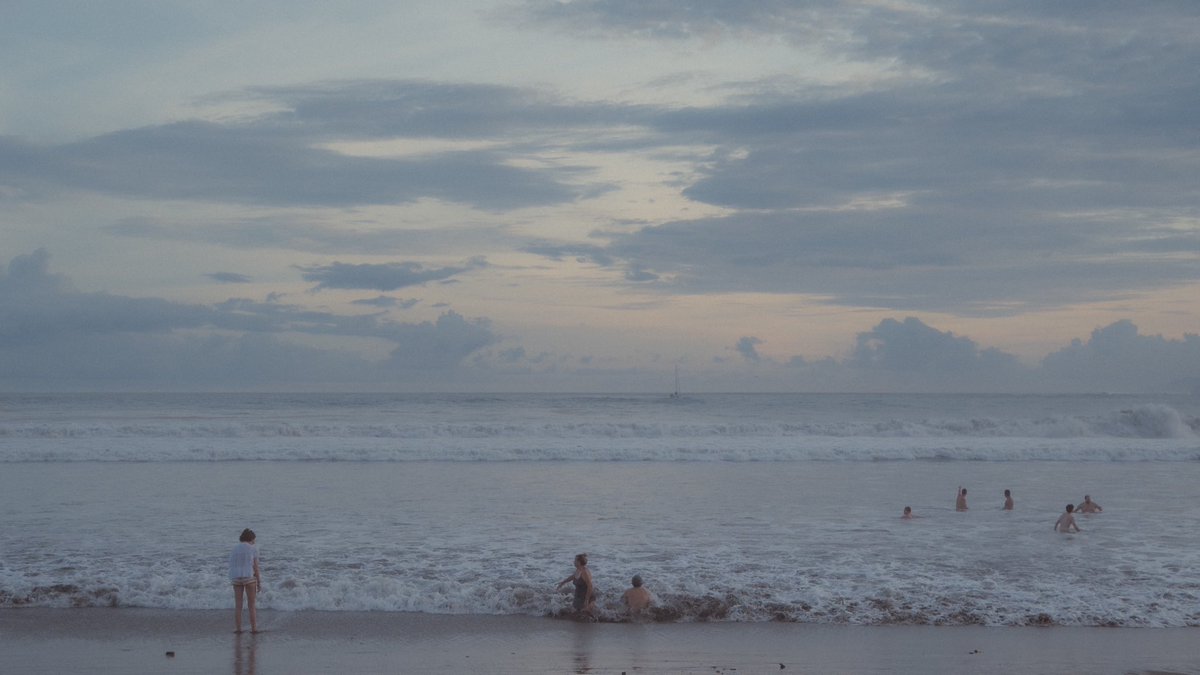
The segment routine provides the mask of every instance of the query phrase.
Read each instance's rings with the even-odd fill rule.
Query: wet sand
[[[1047,627],[1010,628],[907,626],[851,626],[777,623],[593,624],[560,619],[355,612],[262,612],[259,635],[233,634],[231,612],[87,608],[83,609],[16,608],[0,610],[1,671],[28,673],[233,673],[237,675],[350,672],[357,673],[727,673],[926,673],[932,675],[958,673],[1200,673],[1200,651],[1194,647],[1200,629],[1158,629]]]

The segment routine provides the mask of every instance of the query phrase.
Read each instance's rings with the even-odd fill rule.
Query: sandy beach
[[[233,673],[237,675],[289,673],[761,673],[1048,673],[1200,673],[1195,629],[1026,628],[902,626],[846,626],[778,623],[590,624],[558,619],[356,612],[263,612],[259,635],[232,634],[230,612],[92,608],[78,609],[21,608],[0,611],[0,637],[4,646],[3,671],[27,673]]]

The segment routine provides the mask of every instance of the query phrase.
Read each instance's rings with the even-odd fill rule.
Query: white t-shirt
[[[229,562],[229,575],[231,580],[242,578],[254,577],[254,564],[258,559],[258,554],[255,546],[247,542],[239,542],[234,548],[231,554]]]

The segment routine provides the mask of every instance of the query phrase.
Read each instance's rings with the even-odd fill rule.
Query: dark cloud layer
[[[366,228],[307,221],[301,217],[291,215],[240,218],[232,221],[208,219],[199,224],[192,222],[171,222],[141,217],[126,218],[101,228],[105,232],[123,237],[151,240],[211,244],[240,249],[270,248],[332,255],[341,254],[379,255],[404,253],[408,255],[429,254],[444,255],[446,251],[487,249],[511,244],[502,227],[482,225],[433,228],[399,228],[373,223],[374,227]]]
[[[483,260],[475,260],[464,266],[433,268],[427,268],[418,263],[410,262],[375,264],[353,264],[336,262],[326,265],[300,268],[303,280],[316,282],[315,289],[365,289],[383,291],[391,291],[406,287],[420,285],[433,281],[446,281],[471,270],[487,266]]]
[[[380,295],[372,298],[364,298],[351,301],[352,304],[382,308],[392,308],[409,309],[420,302],[416,299],[408,299],[404,300],[391,296]]]
[[[1175,2],[1144,7],[1106,3],[1075,14],[1054,3],[929,3],[861,8],[846,2],[663,2],[585,1],[526,3],[526,16],[592,37],[729,40],[767,33],[863,61],[893,63],[894,78],[866,88],[829,88],[747,83],[740,98],[715,106],[653,111],[637,119],[664,136],[699,138],[717,148],[684,195],[735,211],[726,217],[661,223],[632,233],[612,232],[612,245],[590,254],[593,260],[614,259],[672,281],[663,288],[679,292],[751,291],[822,294],[839,304],[971,314],[1008,314],[1103,299],[1200,281],[1200,184],[1200,139],[1191,129],[1192,112],[1200,102],[1200,46],[1190,37],[1200,26],[1200,15]]]
[[[728,83],[726,101],[691,107],[568,100],[533,88],[407,80],[357,80],[247,90],[281,112],[221,123],[193,121],[123,131],[51,148],[0,138],[0,183],[28,190],[83,189],[124,196],[302,207],[398,204],[429,197],[496,210],[563,203],[610,189],[589,179],[592,167],[546,163],[546,153],[599,151],[647,154],[684,146],[713,148],[696,162],[681,194],[694,201],[728,209],[724,217],[654,223],[632,233],[623,227],[598,234],[609,243],[520,242],[491,227],[349,232],[285,221],[178,226],[130,218],[109,230],[123,235],[340,253],[439,248],[437,241],[516,248],[553,258],[574,257],[619,270],[625,281],[682,293],[749,291],[819,295],[846,305],[975,314],[1019,313],[1200,281],[1200,184],[1200,144],[1192,121],[1200,100],[1200,45],[1190,38],[1200,19],[1168,3],[1146,8],[1110,5],[1078,15],[1030,3],[931,3],[861,11],[847,3],[719,2],[698,10],[693,3],[592,1],[526,4],[523,17],[597,35],[744,40],[768,33],[867,63],[889,63],[890,77],[857,86],[813,86],[781,79]],[[322,149],[330,142],[398,138],[484,141],[479,150],[448,150],[410,157],[355,157]]]
[[[631,233],[613,233],[604,256],[635,263],[673,279],[665,290],[687,293],[735,291],[821,294],[837,304],[909,310],[949,311],[965,315],[1010,315],[1041,308],[1121,297],[1139,290],[1167,287],[1200,279],[1193,233],[1082,218],[1078,223],[1056,219],[1004,222],[992,213],[969,214],[958,211],[947,213],[865,213],[755,213],[646,227]]]
[[[212,306],[173,302],[157,298],[137,298],[73,290],[67,280],[49,271],[49,253],[40,250],[13,258],[0,273],[0,381],[44,386],[112,386],[140,382],[158,386],[269,386],[282,384],[377,383],[403,377],[408,372],[448,374],[458,368],[472,352],[498,341],[486,319],[469,319],[449,310],[434,322],[396,323],[375,315],[342,315],[275,303],[235,298]],[[286,334],[372,338],[392,345],[391,356],[381,365],[349,352],[303,346],[283,339]]]
[[[316,206],[335,207],[366,204],[398,204],[429,198],[463,203],[485,209],[501,210],[571,201],[578,193],[545,170],[518,168],[505,164],[505,157],[491,152],[449,152],[419,159],[355,157],[315,147],[319,139],[270,127],[263,123],[245,128],[198,122],[182,122],[168,125],[125,131],[53,148],[37,147],[0,139],[0,167],[0,177],[13,184],[52,185],[136,198],[210,201],[285,206]]]
[[[252,278],[243,274],[227,272],[217,272],[205,275],[211,279],[223,283],[229,283],[238,284],[251,282]]]

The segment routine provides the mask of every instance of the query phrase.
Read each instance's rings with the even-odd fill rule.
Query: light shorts
[[[232,580],[232,584],[236,587],[241,586],[246,586],[257,583],[254,577],[240,577]]]

